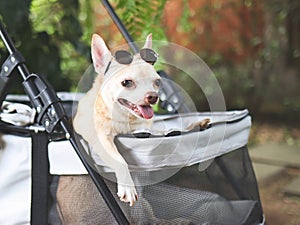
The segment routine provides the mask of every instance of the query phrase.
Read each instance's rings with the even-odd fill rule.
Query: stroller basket
[[[247,110],[239,111],[203,113],[187,113],[179,115],[171,115],[157,116],[152,131],[142,131],[132,134],[118,136],[116,142],[119,148],[132,171],[140,198],[133,208],[119,203],[130,223],[137,224],[219,224],[227,225],[254,224],[262,224],[263,216],[255,177],[246,147],[251,123],[251,119]],[[15,185],[0,185],[1,194],[9,187],[11,193],[2,199],[1,209],[4,213],[0,221],[4,221],[14,217],[8,206],[20,188],[26,193],[30,193],[30,161],[30,154],[31,139],[17,136],[13,134],[3,134],[2,139],[6,143],[1,165],[4,171],[1,175],[2,184],[10,184],[15,180]],[[88,174],[68,141],[51,141],[48,147],[48,153],[50,165],[50,173],[52,177],[67,175],[81,175]],[[22,222],[29,222],[30,214],[30,195],[23,194],[18,196],[19,200],[22,204],[14,208],[13,214],[23,218]],[[99,214],[98,218],[106,212],[105,219],[93,222],[93,224],[116,224],[115,218],[109,213],[109,208],[96,204],[88,209]],[[212,124],[210,128],[203,130],[184,131],[183,127],[192,122],[207,117],[211,118]],[[95,167],[106,179],[107,184],[114,194],[115,184],[111,180],[112,173],[99,159],[95,158]],[[66,109],[70,107],[74,98],[73,94],[64,93],[59,95],[63,101]],[[21,103],[20,98],[15,96],[8,96],[9,101]],[[73,204],[74,200],[71,195],[65,196],[65,200]],[[59,224],[55,218],[50,216],[49,218],[52,224]],[[12,174],[19,174],[24,182],[17,182],[18,177]],[[85,205],[91,203],[79,203],[83,204],[78,208],[86,209]],[[95,202],[102,201],[99,196],[95,197]],[[15,169],[9,169],[13,160]],[[50,212],[56,211],[56,205]],[[89,154],[94,157],[93,151]],[[52,196],[55,202],[55,196]]]

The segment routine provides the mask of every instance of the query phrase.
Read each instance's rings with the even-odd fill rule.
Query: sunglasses
[[[119,50],[117,51],[116,51],[114,56],[112,57],[119,63],[124,65],[128,65],[132,63],[134,56],[129,52],[125,50]],[[146,62],[152,65],[157,61],[158,55],[154,50],[147,48],[142,48],[139,53],[141,58]],[[106,74],[111,64],[112,60],[112,58],[105,69],[104,75]]]

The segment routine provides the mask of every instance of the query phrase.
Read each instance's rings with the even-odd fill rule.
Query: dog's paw
[[[208,128],[209,124],[211,121],[210,119],[206,118],[207,119],[203,119],[203,120],[199,122],[199,125],[201,129],[205,129]]]
[[[118,185],[118,190],[117,194],[121,201],[126,202],[127,202],[131,205],[129,206],[133,206],[136,201],[137,201],[138,197],[136,190],[134,186],[128,186]]]
[[[190,131],[196,128],[199,128],[200,126],[200,130],[203,130],[208,128],[211,121],[209,118],[205,118],[207,119],[204,119],[200,121],[193,123],[190,125],[184,130],[189,131]]]

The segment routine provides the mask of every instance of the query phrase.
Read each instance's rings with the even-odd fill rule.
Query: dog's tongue
[[[147,119],[151,119],[153,117],[154,113],[154,112],[151,106],[149,105],[138,105],[138,108],[141,113],[143,117],[143,118]]]

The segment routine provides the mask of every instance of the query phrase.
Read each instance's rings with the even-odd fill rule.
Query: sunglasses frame
[[[128,51],[124,50],[119,50],[118,49],[112,57],[112,58],[109,62],[105,70],[104,75],[106,74],[110,66],[113,59],[114,58],[119,63],[123,65],[128,65],[132,63],[134,57],[135,56]],[[152,65],[154,65],[157,60],[158,56],[158,55],[153,49],[147,48],[142,48],[139,53],[142,59],[146,62]]]

